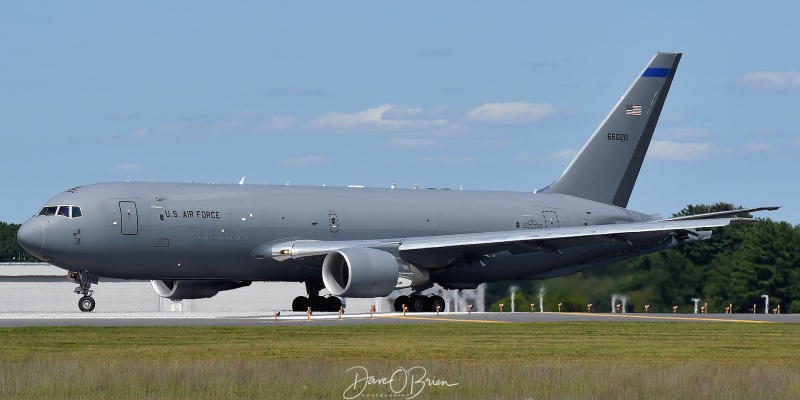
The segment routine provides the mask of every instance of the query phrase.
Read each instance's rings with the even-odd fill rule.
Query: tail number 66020
[[[611,141],[627,141],[628,139],[628,134],[614,133],[608,133],[608,140]]]

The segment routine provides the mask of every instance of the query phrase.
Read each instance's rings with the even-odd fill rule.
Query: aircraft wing
[[[761,207],[717,212],[675,217],[662,220],[664,221],[677,221],[692,220],[713,218],[732,217],[759,211],[773,211],[778,209],[781,207],[773,206],[769,206],[765,207]]]
[[[533,230],[522,232],[518,230],[510,231],[453,235],[411,238],[404,239],[399,246],[400,251],[454,247],[467,247],[481,245],[501,244],[586,237],[638,234],[645,236],[657,236],[667,232],[691,231],[697,229],[719,227],[739,223],[758,222],[754,219],[730,218],[678,221],[660,221],[620,224],[571,227]]]
[[[271,257],[279,261],[325,255],[338,249],[358,247],[368,247],[394,252],[442,251],[447,249],[465,252],[481,252],[488,249],[494,249],[515,244],[522,248],[530,248],[533,252],[532,246],[546,246],[550,243],[572,239],[629,240],[660,236],[666,233],[671,233],[677,236],[693,236],[700,240],[711,236],[706,232],[696,232],[697,229],[720,227],[734,224],[758,222],[758,219],[732,218],[715,218],[713,219],[667,220],[633,223],[526,230],[519,230],[386,239],[374,240],[334,241],[292,240],[275,243],[267,243],[254,250],[250,255],[256,258]]]

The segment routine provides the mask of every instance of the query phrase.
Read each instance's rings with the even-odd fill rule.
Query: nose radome
[[[20,245],[26,250],[35,256],[40,257],[43,244],[44,235],[42,222],[34,219],[30,219],[23,224],[18,231],[17,236]]]

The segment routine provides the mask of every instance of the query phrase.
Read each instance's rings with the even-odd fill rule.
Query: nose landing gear
[[[95,307],[96,303],[92,296],[93,292],[90,288],[92,283],[97,284],[99,280],[97,275],[89,273],[88,271],[82,271],[78,272],[74,271],[69,271],[68,276],[71,281],[80,285],[74,289],[74,293],[83,295],[79,301],[78,304],[79,309],[84,312],[91,312]]]

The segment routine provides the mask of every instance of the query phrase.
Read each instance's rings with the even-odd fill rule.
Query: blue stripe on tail
[[[655,77],[666,78],[669,74],[670,69],[668,68],[647,68],[642,75],[642,77]]]

